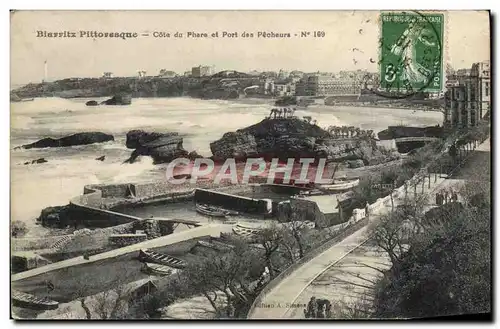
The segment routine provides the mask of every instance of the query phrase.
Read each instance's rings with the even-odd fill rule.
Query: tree
[[[258,252],[244,243],[238,243],[233,249],[229,249],[224,252],[215,253],[210,257],[204,258],[190,262],[180,275],[180,281],[194,293],[199,293],[207,298],[214,310],[217,316],[227,318],[236,318],[244,316],[263,286],[259,281],[264,265]]]
[[[399,268],[401,259],[404,255],[405,248],[404,244],[402,231],[404,219],[405,219],[402,213],[397,211],[398,212],[392,212],[387,215],[381,217],[379,221],[370,228],[370,233],[377,246],[378,246],[387,253],[396,272]]]
[[[269,270],[271,279],[272,279],[276,276],[275,269],[272,258],[274,254],[278,251],[278,249],[282,243],[283,239],[283,235],[281,230],[276,224],[272,224],[272,225],[261,230],[255,235],[255,242],[259,244],[263,247],[264,251],[264,260]]]
[[[28,229],[25,223],[21,221],[17,220],[11,222],[11,236],[14,238],[16,238],[24,236],[28,231]]]
[[[134,274],[129,268],[121,267],[109,274],[111,278],[109,282],[108,289],[99,293],[94,295],[89,295],[93,288],[93,284],[95,277],[90,273],[83,275],[77,277],[78,283],[78,288],[73,297],[80,302],[80,306],[84,309],[86,315],[86,319],[114,319],[123,318],[127,311],[129,302],[131,298],[131,291],[128,285],[130,279]]]
[[[454,207],[448,211],[435,212],[420,223],[420,228],[408,239],[406,248],[392,256],[394,260],[393,266],[379,283],[374,305],[376,317],[392,318],[401,317],[426,317],[470,313],[491,312],[490,290],[491,286],[490,267],[490,216],[489,209],[480,209],[460,207]],[[386,234],[385,239],[379,239],[381,246],[388,246],[386,250],[398,250],[390,247],[401,243],[388,239],[392,234]],[[396,230],[396,226],[390,226],[389,230],[386,225],[385,233],[389,233]]]
[[[290,256],[291,261],[293,264],[296,260],[295,254],[296,254],[295,250],[297,250],[299,259],[304,257],[306,240],[304,242],[305,236],[309,230],[309,229],[302,220],[299,220],[297,212],[291,213],[291,221],[282,224],[282,233],[283,237],[281,243],[287,251]]]

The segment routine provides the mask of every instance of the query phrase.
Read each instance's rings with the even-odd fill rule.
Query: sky
[[[375,11],[18,11],[11,14],[11,85],[39,82],[44,78],[44,62],[47,61],[48,81],[71,77],[99,77],[106,71],[118,76],[136,76],[138,70],[146,70],[148,75],[156,75],[161,68],[181,73],[196,65],[212,65],[219,71],[228,69],[246,72],[253,70],[289,70],[337,72],[341,70],[366,69],[373,72],[377,72],[379,29],[380,31],[379,12]],[[450,11],[446,13],[445,50],[445,62],[456,68],[469,68],[472,63],[490,59],[490,30],[489,13],[485,11]],[[72,31],[79,35],[80,31],[117,32],[137,32],[139,37],[124,40],[119,38],[59,38],[37,37],[37,31],[57,32]],[[291,38],[256,38],[258,32],[290,33]],[[219,38],[186,38],[186,32],[209,33],[219,32]],[[171,33],[171,38],[153,38],[153,32]],[[239,33],[237,38],[222,38],[223,31]],[[253,33],[255,38],[242,38],[242,32]],[[314,37],[313,32],[324,32],[324,37]],[[174,32],[183,33],[183,38],[174,38]],[[300,37],[300,32],[310,32],[309,37]]]

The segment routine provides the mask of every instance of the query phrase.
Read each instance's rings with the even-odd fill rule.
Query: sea
[[[126,132],[135,129],[160,132],[177,132],[184,137],[183,147],[188,151],[195,151],[204,156],[211,156],[209,144],[224,134],[259,122],[268,115],[272,106],[268,100],[248,99],[231,101],[219,100],[204,100],[180,97],[176,98],[134,98],[131,106],[101,106],[89,107],[84,104],[88,99],[36,98],[32,101],[11,103],[11,133],[10,137],[11,151],[11,219],[25,222],[30,230],[27,236],[43,232],[41,228],[35,229],[35,221],[44,207],[66,205],[71,198],[82,193],[84,185],[89,184],[151,181],[165,178],[165,165],[154,165],[150,157],[142,157],[132,164],[123,164],[133,151],[125,147]],[[294,112],[298,116],[311,116],[322,127],[347,125],[378,131],[385,129],[390,125],[424,126],[441,124],[444,116],[439,112],[389,108],[351,107],[313,105],[306,110]],[[34,142],[45,137],[60,138],[74,133],[97,131],[111,134],[115,137],[114,141],[89,145],[55,148],[29,149],[13,149],[17,146]],[[23,163],[44,157],[48,163],[24,165]],[[101,162],[94,159],[105,155],[105,160]]]

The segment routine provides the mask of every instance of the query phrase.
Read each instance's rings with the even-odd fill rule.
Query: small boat
[[[25,308],[40,310],[52,310],[58,308],[59,302],[49,299],[45,297],[39,297],[26,293],[18,291],[13,291],[11,296],[13,305],[18,307]]]
[[[209,242],[202,240],[197,241],[198,245],[212,249],[220,251],[221,250],[229,250],[234,248],[234,246],[230,245],[220,242]]]
[[[177,271],[173,268],[168,266],[154,263],[151,263],[145,262],[143,267],[141,270],[149,274],[153,274],[157,275],[164,276],[170,275]]]
[[[299,195],[304,196],[308,196],[321,195],[325,192],[317,189],[312,189],[314,190],[301,191],[299,194]]]
[[[237,211],[231,210],[220,208],[218,208],[219,210],[223,212],[228,216],[238,216],[240,213]]]
[[[149,262],[164,265],[175,268],[184,268],[187,264],[185,261],[174,257],[145,249],[141,249],[139,252],[139,259],[145,262]]]
[[[359,179],[351,180],[346,180],[342,179],[340,180],[336,180],[332,182],[334,184],[328,184],[320,185],[320,188],[323,189],[331,191],[339,191],[353,188],[358,185],[359,185]]]
[[[250,236],[256,234],[261,230],[259,229],[257,229],[243,226],[239,225],[235,225],[232,229],[235,234],[245,236]]]
[[[203,204],[196,204],[201,208],[207,209],[209,210],[223,213],[227,216],[237,216],[241,214],[238,211],[226,209],[221,207],[211,205]]]
[[[210,206],[206,205],[198,204],[196,206],[196,211],[201,214],[208,216],[215,217],[222,217],[220,218],[226,217],[227,214],[223,211],[215,207]]]

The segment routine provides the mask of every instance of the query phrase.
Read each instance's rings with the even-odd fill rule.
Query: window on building
[[[489,82],[485,82],[485,96],[489,97]]]

